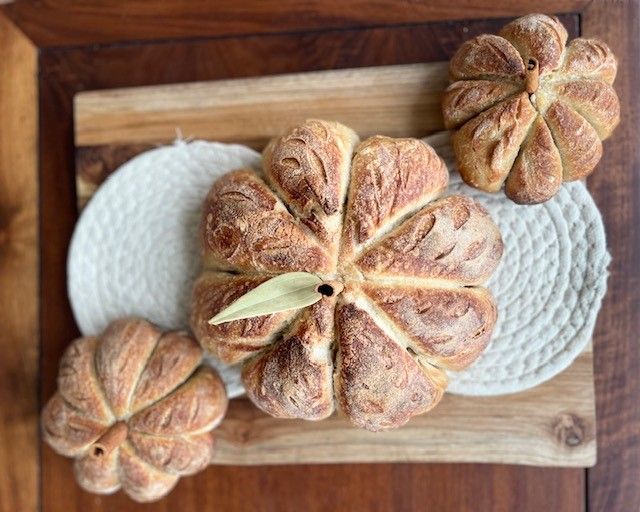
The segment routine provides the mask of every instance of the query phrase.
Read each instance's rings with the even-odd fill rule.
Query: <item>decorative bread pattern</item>
[[[75,459],[74,470],[78,483],[89,492],[105,494],[114,492],[121,488],[134,500],[143,502],[156,500],[170,491],[181,476],[194,473],[204,468],[212,458],[214,441],[211,430],[217,426],[226,412],[227,400],[224,384],[212,368],[200,367],[203,352],[193,338],[178,332],[163,333],[144,320],[124,319],[112,323],[100,338],[80,338],[69,346],[61,359],[57,393],[49,400],[42,413],[43,438],[58,453]]]
[[[448,173],[443,161],[423,141],[374,136],[354,147],[355,133],[339,124],[311,119],[268,145],[263,160],[265,178],[242,170],[220,178],[213,186],[203,208],[202,238],[204,270],[194,286],[191,325],[202,346],[227,363],[243,362],[243,380],[249,398],[264,411],[276,417],[321,420],[337,409],[358,426],[371,430],[393,429],[437,405],[447,386],[446,371],[465,368],[478,357],[487,344],[496,320],[496,309],[490,294],[480,286],[489,278],[499,263],[503,248],[500,233],[484,208],[464,195],[433,201],[448,185]],[[309,270],[309,261],[317,264],[311,271],[324,279],[341,281],[345,289],[337,296],[325,297],[308,308],[209,326],[208,320],[241,295],[278,272]],[[262,236],[260,223],[247,220],[254,214],[273,216],[281,203],[289,215],[278,220],[299,227],[301,245],[270,235],[269,247],[287,245],[274,264],[263,265],[259,247],[247,243]],[[234,235],[218,246],[214,259],[207,235],[224,222],[227,226],[234,222]],[[235,192],[247,183],[269,201],[262,208]],[[301,249],[319,248],[327,258],[311,257]]]
[[[594,170],[602,154],[602,141],[612,134],[620,119],[619,100],[612,86],[617,70],[616,58],[606,44],[596,39],[575,39],[567,45],[567,32],[556,17],[533,13],[507,24],[498,35],[482,35],[463,43],[450,62],[450,77],[453,82],[443,95],[443,114],[446,127],[453,130],[452,140],[459,171],[465,182],[474,187],[490,192],[498,192],[504,185],[506,195],[515,202],[523,204],[543,203],[555,194],[563,182],[583,178]]]

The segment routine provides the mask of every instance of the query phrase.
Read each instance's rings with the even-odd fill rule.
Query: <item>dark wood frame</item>
[[[0,315],[5,331],[0,341],[3,356],[0,377],[0,455],[5,471],[0,477],[0,508],[4,510],[125,510],[133,507],[125,497],[95,498],[78,490],[71,482],[70,465],[39,444],[36,425],[41,401],[53,393],[57,360],[63,347],[77,332],[67,300],[64,262],[76,215],[72,105],[73,94],[81,90],[192,81],[332,68],[404,63],[447,59],[465,37],[498,28],[504,20],[482,19],[520,15],[531,9],[526,1],[439,1],[411,4],[388,0],[369,5],[365,0],[321,2],[313,12],[304,1],[199,2],[150,0],[143,2],[85,2],[76,6],[60,0],[41,2],[21,1],[0,7],[0,231]],[[403,510],[432,507],[436,510],[581,510],[630,510],[640,504],[640,401],[640,361],[636,336],[640,330],[639,233],[632,225],[640,217],[639,188],[640,149],[636,143],[640,127],[640,114],[635,94],[640,78],[638,27],[640,9],[636,0],[540,0],[535,7],[545,12],[569,13],[565,20],[580,21],[582,34],[606,39],[621,61],[616,85],[623,107],[623,122],[606,146],[600,170],[587,183],[603,213],[613,256],[608,293],[598,323],[594,340],[598,427],[598,464],[590,470],[483,465],[386,465],[286,466],[266,468],[218,467],[180,483],[178,490],[153,508],[160,510],[202,508],[280,510],[324,510],[348,507],[352,510]],[[471,18],[475,21],[441,21]]]

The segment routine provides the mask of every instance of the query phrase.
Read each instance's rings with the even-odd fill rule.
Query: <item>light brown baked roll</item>
[[[61,360],[56,394],[49,400],[42,413],[42,428],[44,440],[58,453],[75,459],[74,472],[79,485],[91,493],[110,494],[121,488],[134,500],[144,502],[156,500],[168,493],[182,476],[194,473],[209,465],[214,449],[213,430],[223,418],[227,407],[227,398],[224,385],[215,371],[208,367],[201,367],[202,351],[194,339],[183,333],[175,332],[163,333],[147,321],[136,319],[122,319],[112,323],[99,338],[87,337],[76,340],[66,350]]]
[[[213,186],[203,208],[202,238],[204,270],[194,285],[191,324],[202,346],[226,363],[243,362],[242,378],[249,397],[260,409],[276,417],[321,420],[337,409],[356,425],[373,431],[395,428],[438,404],[447,386],[446,370],[461,370],[473,362],[486,347],[496,320],[496,307],[488,291],[481,287],[498,265],[503,249],[500,233],[484,208],[468,197],[453,196],[433,201],[446,189],[449,171],[433,149],[420,140],[374,136],[353,147],[357,135],[340,124],[311,119],[270,143],[263,157],[264,177],[243,170],[221,177]],[[325,280],[339,280],[345,289],[304,309],[211,325],[207,321],[243,294],[277,273],[309,270]],[[260,245],[250,242],[264,236],[259,222],[249,220],[263,216],[277,219],[301,235],[293,245],[286,232],[270,231],[268,247],[281,249],[267,267]],[[241,192],[248,182],[261,198],[270,198],[264,207]],[[208,242],[210,231],[223,227],[234,236],[216,237],[216,245]]]
[[[497,192],[504,186],[506,196],[519,204],[543,203],[555,194],[563,182],[583,178],[594,170],[602,154],[602,141],[612,133],[620,118],[619,100],[612,86],[617,68],[616,58],[606,44],[596,39],[575,39],[567,45],[567,32],[557,18],[540,14],[532,14],[517,19],[505,26],[499,35],[481,35],[464,43],[450,61],[450,77],[453,82],[443,95],[443,115],[446,128],[453,130],[452,143],[461,177],[471,186],[490,192]]]

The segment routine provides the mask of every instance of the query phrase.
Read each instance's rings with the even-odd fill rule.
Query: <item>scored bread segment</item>
[[[560,99],[588,121],[593,127],[601,140],[608,138],[618,124],[620,116],[620,107],[619,100],[612,86],[606,82],[594,80],[574,80],[554,83],[551,88],[552,92]]]
[[[105,397],[100,383],[96,374],[95,361],[96,351],[99,341],[97,337],[87,337],[74,340],[66,349],[60,361],[59,371],[57,380],[58,392],[65,401],[75,409],[80,410],[84,409],[88,411],[87,415],[99,422],[106,424],[112,423],[115,418]]]
[[[294,127],[282,136],[271,141],[263,152],[263,165],[265,176],[274,191],[324,247],[329,247],[328,254],[332,256],[331,269],[335,269],[344,203],[349,183],[351,161],[354,149],[359,141],[358,135],[351,129],[339,123],[311,119],[298,126]]]
[[[596,80],[600,80],[610,85],[614,82],[617,72],[617,60],[610,48],[603,42],[597,39],[576,38],[570,42],[566,49],[562,66],[560,70],[560,75],[566,78],[575,77]]]
[[[517,203],[539,203],[551,198],[558,190],[562,184],[563,178],[563,169],[561,157],[547,125],[542,117],[538,116],[534,122],[526,138],[521,146],[521,150],[505,182],[505,194]]]
[[[144,502],[153,501],[167,494],[177,483],[179,476],[162,471],[145,461],[137,455],[134,449],[129,442],[125,442],[120,447],[118,451],[118,458],[119,462],[118,471],[121,484],[127,491],[128,495],[137,501]]]
[[[179,436],[163,437],[146,434],[136,431],[129,433],[128,440],[136,453],[141,459],[169,474],[188,475],[195,473],[205,468],[211,461],[214,451],[214,436],[209,432],[187,436]]]
[[[435,407],[442,397],[447,383],[446,374],[439,369],[428,364],[421,364],[375,316],[361,298],[347,291],[339,300],[336,310],[336,333],[338,349],[334,382],[336,398],[341,410],[356,425],[371,431],[389,430],[405,424],[412,416],[423,413]]]
[[[333,411],[333,357],[335,297],[324,297],[320,301],[306,308],[284,336],[265,351],[246,363],[243,369],[243,380],[248,395],[262,410],[276,417],[316,420],[328,417]]]
[[[451,79],[455,80],[478,79],[493,79],[516,80],[523,77],[525,72],[525,66],[519,53],[506,39],[495,35],[485,34],[464,42],[451,60],[449,71]]]
[[[500,190],[517,157],[520,146],[525,138],[537,114],[529,99],[528,94],[524,92],[517,96],[497,104],[473,118],[452,135],[452,145],[457,156],[458,168],[464,181],[475,187],[492,192]]]
[[[144,369],[138,381],[129,409],[129,414],[137,412],[160,400],[189,378],[202,361],[202,350],[193,338],[182,332],[169,332],[162,335],[148,360]]]
[[[554,101],[546,111],[544,116],[560,155],[563,165],[563,177],[567,182],[584,178],[595,168],[602,155],[602,143],[596,131],[588,121],[578,113],[561,101]]]
[[[269,187],[251,170],[238,170],[225,175],[214,183],[204,203],[201,231],[204,265],[210,268],[235,271],[277,273],[293,268],[303,271],[318,273],[326,273],[332,270],[332,259],[318,241],[305,230],[298,219],[293,216]]]
[[[122,418],[129,410],[138,381],[144,370],[148,359],[160,338],[162,333],[157,327],[144,320],[123,318],[115,321],[110,324],[102,335],[102,342],[97,346],[95,358],[96,376],[102,384],[102,389],[106,398],[115,417]]]
[[[448,86],[443,97],[443,107],[445,128],[449,129],[456,128],[480,113],[509,98],[524,91],[524,84],[507,81],[477,80],[460,80]]]
[[[410,348],[418,355],[425,356],[432,365],[451,370],[462,370],[475,361],[487,346],[497,319],[497,310],[491,294],[484,288],[459,287],[455,288],[429,288],[417,286],[409,282],[404,285],[385,285],[374,282],[367,282],[360,285],[361,289],[377,311],[380,322],[385,322],[394,333],[396,339],[403,339]]]
[[[401,278],[410,279],[418,278],[451,281],[466,285],[482,284],[492,275],[500,260],[503,249],[500,233],[485,208],[466,196],[456,195],[439,200],[427,206],[370,248],[358,259],[357,266],[367,279]]]
[[[364,141],[358,146],[352,164],[351,179],[342,235],[342,244],[340,256],[340,269],[342,273],[348,273],[350,264],[369,245],[379,239],[407,216],[418,210],[441,194],[448,184],[448,171],[443,161],[430,146],[417,139],[397,139],[381,136],[374,136]]]
[[[518,51],[524,63],[534,58],[538,62],[541,76],[547,74],[560,67],[568,35],[565,28],[557,17],[540,14],[533,14],[516,19],[501,30],[500,35],[511,43]]]
[[[212,317],[246,293],[269,279],[268,275],[233,275],[221,272],[206,271],[197,278],[193,288],[191,315],[191,326],[197,339],[204,348],[225,363],[234,364],[243,361],[274,341],[278,335],[299,313],[293,310],[212,325],[208,323]]]

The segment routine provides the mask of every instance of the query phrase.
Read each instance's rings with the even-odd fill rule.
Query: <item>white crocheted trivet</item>
[[[584,184],[580,182],[566,183],[552,199],[542,204],[529,206],[517,205],[501,194],[488,194],[465,185],[457,173],[447,131],[425,138],[445,161],[451,172],[448,194],[459,193],[471,196],[485,206],[501,229],[505,250],[499,267],[487,285],[498,303],[498,319],[490,344],[479,360],[463,372],[451,372],[448,392],[467,395],[495,395],[512,393],[531,388],[555,376],[569,366],[590,341],[602,298],[606,292],[607,268],[610,261],[601,215]]]
[[[234,168],[259,166],[260,154],[243,146],[197,141],[188,144],[181,142],[144,153],[124,165],[100,187],[85,209],[76,227],[68,257],[68,289],[75,317],[82,333],[88,335],[99,333],[115,318],[134,315],[144,317],[165,328],[178,329],[187,327],[191,283],[199,269],[197,230],[201,205],[210,186],[217,177]],[[491,344],[478,362],[464,372],[452,373],[449,391],[462,394],[489,395],[515,392],[534,386],[554,376],[568,366],[589,342],[601,299],[606,289],[606,268],[609,261],[600,215],[584,185],[578,183],[566,184],[550,202],[535,206],[518,206],[499,195],[484,194],[464,185],[456,173],[452,172],[450,193],[461,192],[473,196],[486,206],[501,229],[505,244],[505,255],[489,286],[498,302],[499,318]],[[211,363],[221,372],[231,398],[243,393],[238,367],[227,367],[211,358]],[[426,138],[453,169],[447,133]]]
[[[76,321],[83,335],[95,335],[103,331],[110,322],[123,316],[140,316],[166,329],[188,329],[191,286],[200,269],[198,239],[198,230],[202,204],[213,182],[228,171],[244,167],[260,168],[260,154],[246,146],[198,141],[190,142],[177,141],[174,145],[159,148],[143,153],[122,166],[101,185],[84,210],[75,228],[67,260],[68,292]],[[227,366],[209,357],[209,362],[220,371],[230,398],[244,393],[238,368]]]

